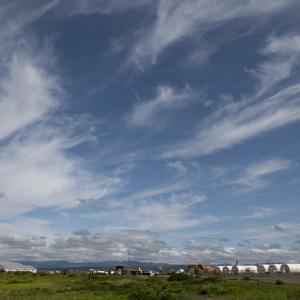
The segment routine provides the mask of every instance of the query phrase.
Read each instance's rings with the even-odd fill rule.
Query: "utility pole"
[[[130,268],[130,249],[128,249],[128,265]]]

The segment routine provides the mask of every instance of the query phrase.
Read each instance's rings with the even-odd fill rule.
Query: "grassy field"
[[[225,278],[213,276],[207,277],[191,278],[183,276],[177,276],[169,278],[141,278],[114,276],[91,276],[84,274],[77,273],[65,275],[61,274],[50,275],[45,273],[31,274],[8,274],[2,273],[0,276],[0,300],[9,299],[81,299],[101,299],[110,300],[114,299],[119,300],[123,299],[140,300],[195,299],[228,299],[237,300],[241,299],[252,300],[258,299],[269,300],[278,300],[293,299],[300,300],[300,282],[291,281],[294,283],[285,282],[285,278]]]

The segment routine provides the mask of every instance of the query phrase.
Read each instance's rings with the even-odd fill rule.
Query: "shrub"
[[[28,274],[28,272],[17,271],[13,273],[18,276],[23,276]]]
[[[211,275],[213,276],[208,276],[201,279],[201,282],[204,283],[217,283],[223,281],[223,278],[219,275]]]
[[[225,293],[224,289],[220,286],[219,285],[215,285],[211,284],[212,285],[206,285],[202,287],[201,288],[199,292],[200,295],[223,295]]]
[[[185,281],[190,279],[189,275],[188,275],[184,273],[176,273],[178,274],[173,274],[169,276],[168,281]]]
[[[150,282],[146,283],[137,283],[133,285],[132,284],[129,290],[128,299],[131,300],[169,300],[173,299],[173,295],[163,286],[156,284],[150,284]]]

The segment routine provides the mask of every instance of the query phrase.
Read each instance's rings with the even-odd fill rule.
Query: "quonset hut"
[[[276,273],[280,272],[280,267],[281,269],[282,264],[271,264],[268,269],[269,273]]]
[[[232,266],[224,266],[223,269],[223,274],[231,274],[232,268]]]
[[[250,274],[257,273],[257,268],[256,266],[242,265],[234,265],[232,268],[232,274],[236,274],[234,275],[241,274]]]
[[[27,272],[36,273],[37,271],[37,269],[33,267],[28,265],[24,265],[19,263],[13,262],[0,262],[0,272]]]
[[[282,264],[280,268],[280,272],[283,273],[300,273],[300,264]]]
[[[269,273],[269,265],[267,264],[259,264],[257,267],[257,271],[260,275],[261,274]]]
[[[217,273],[219,274],[224,272],[223,271],[224,266],[216,266],[214,270],[216,274]]]

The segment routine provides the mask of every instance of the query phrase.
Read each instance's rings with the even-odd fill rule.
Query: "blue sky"
[[[300,56],[299,5],[295,0],[249,1],[190,0],[90,1],[32,0],[28,1],[2,1],[0,5],[0,204],[0,256],[12,260],[41,260],[62,259],[83,261],[112,259],[119,260],[127,259],[129,248],[136,260],[190,263],[200,261],[212,263],[279,261],[300,261],[300,222],[299,217],[300,167],[300,76],[299,61]]]

